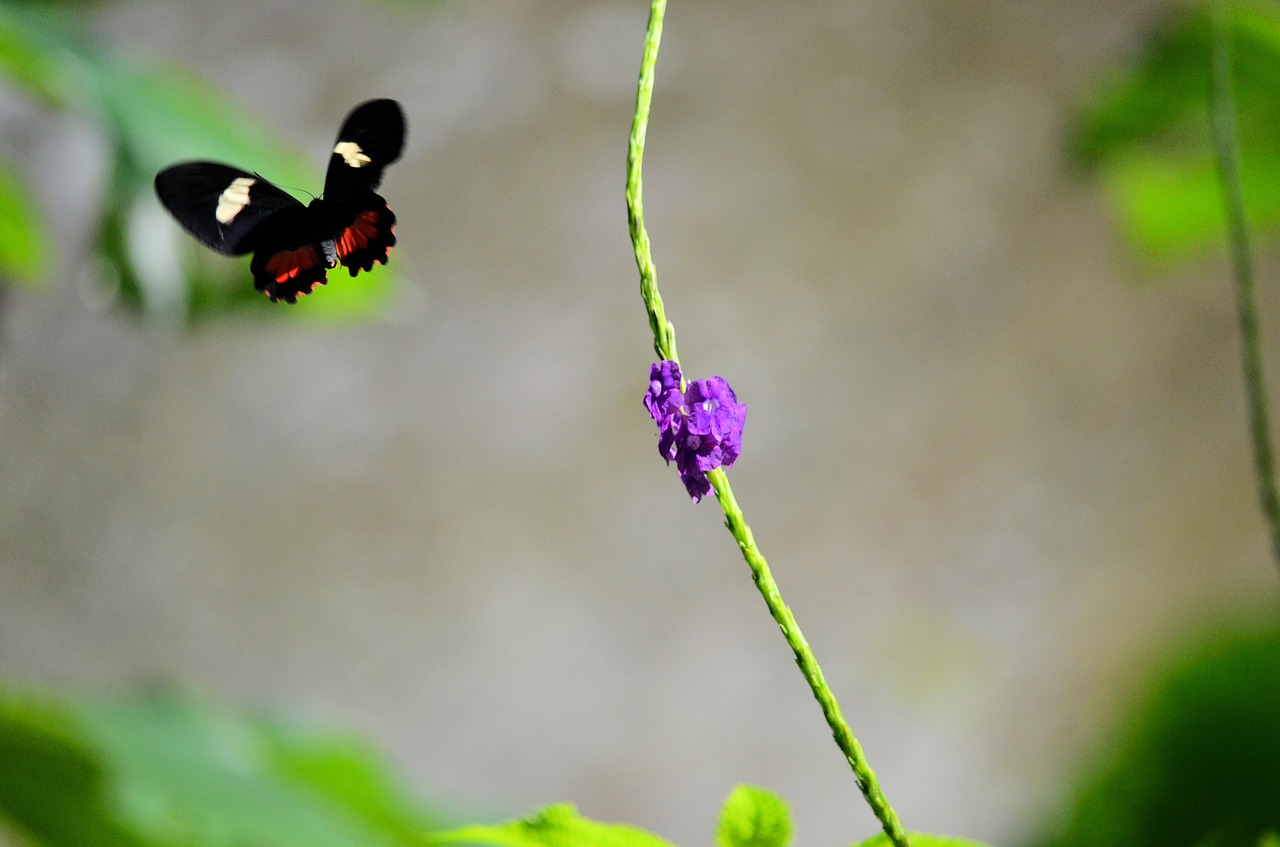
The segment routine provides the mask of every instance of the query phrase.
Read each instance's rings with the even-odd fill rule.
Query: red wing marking
[[[361,213],[352,224],[343,230],[341,234],[336,240],[336,249],[339,257],[346,257],[357,251],[365,248],[379,236],[378,224],[379,214],[377,210],[368,210]]]
[[[295,250],[278,252],[272,255],[266,262],[264,266],[266,272],[275,278],[276,282],[282,284],[293,278],[297,277],[302,271],[316,267],[321,264],[315,249],[313,245],[304,245]]]

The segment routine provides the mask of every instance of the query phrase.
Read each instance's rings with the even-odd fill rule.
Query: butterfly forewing
[[[399,106],[394,100],[381,99],[366,102],[354,109],[342,126],[332,151],[325,181],[324,196],[326,200],[341,200],[371,191],[379,186],[384,168],[399,158],[402,150],[405,132],[404,116]]]
[[[243,254],[254,249],[254,232],[267,220],[282,210],[292,208],[299,210],[304,208],[298,200],[259,176],[230,166],[211,162],[190,162],[170,166],[156,175],[155,186],[160,200],[179,222],[196,237],[214,250],[227,255]]]

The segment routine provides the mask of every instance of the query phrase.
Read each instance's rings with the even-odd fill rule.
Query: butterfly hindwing
[[[394,232],[395,216],[383,198],[367,189],[360,199],[337,202],[325,198],[313,201],[310,206],[283,210],[263,223],[250,237],[255,256],[251,266],[256,287],[272,299],[292,302],[326,282],[326,268],[342,264],[354,278],[359,271],[370,271],[374,264],[386,263],[391,247],[397,242]]]
[[[378,187],[384,168],[399,158],[403,147],[406,123],[397,101],[386,99],[368,101],[355,108],[347,118],[338,134],[326,174],[324,195],[327,200],[342,200],[360,196]]]
[[[363,201],[338,204],[335,211],[338,215],[338,230],[334,240],[336,254],[340,264],[347,268],[351,276],[355,277],[359,271],[370,271],[374,264],[386,263],[390,249],[396,242],[394,227],[396,219],[393,212],[379,195],[369,191]]]
[[[160,172],[155,179],[156,191],[163,204],[188,231],[212,249],[225,255],[238,255],[252,251],[255,232],[263,223],[283,210],[304,208],[299,201],[261,177],[233,167],[213,162],[190,162],[174,165]]]
[[[329,264],[324,253],[324,240],[316,235],[322,230],[317,218],[318,206],[314,204],[307,207],[299,205],[280,212],[262,223],[248,238],[248,247],[255,253],[250,266],[256,290],[264,293],[273,301],[295,303],[298,297],[310,293],[319,285],[326,284],[326,272]]]

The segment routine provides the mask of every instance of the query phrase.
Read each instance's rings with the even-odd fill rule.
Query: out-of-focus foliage
[[[547,807],[527,818],[491,826],[478,825],[432,834],[428,843],[435,845],[470,844],[484,844],[496,847],[673,847],[668,841],[637,828],[620,824],[600,823],[581,817],[572,805],[560,804]]]
[[[1075,159],[1102,173],[1126,236],[1147,258],[1159,262],[1182,258],[1221,242],[1224,229],[1223,199],[1212,152],[1208,107],[1211,25],[1207,9],[1184,10],[1158,30],[1133,64],[1119,69],[1097,90],[1078,118],[1072,145]],[[1239,127],[1243,189],[1250,218],[1262,236],[1280,235],[1280,8],[1273,4],[1234,5],[1228,12]]]
[[[42,269],[42,258],[48,254],[50,242],[43,219],[24,184],[12,170],[0,166],[0,279],[32,284],[39,279]]]
[[[0,818],[38,845],[53,847],[158,847],[164,845],[231,847],[250,844],[271,847],[366,847],[418,844],[439,819],[414,802],[372,752],[351,740],[214,710],[192,699],[169,695],[140,701],[58,701],[51,698],[0,692]]]
[[[527,818],[493,826],[469,826],[449,831],[432,833],[427,839],[430,845],[484,844],[496,847],[673,847],[669,842],[643,830],[620,824],[605,824],[582,818],[573,806],[565,804],[550,806]],[[723,805],[716,833],[716,844],[720,847],[785,847],[792,837],[790,815],[784,800],[766,790],[750,786],[737,786]],[[909,835],[912,847],[987,847],[979,842],[914,832]],[[882,833],[861,843],[858,847],[892,847],[892,842]]]
[[[1270,623],[1267,627],[1222,632],[1178,654],[1124,718],[1116,737],[1098,752],[1077,789],[1067,817],[1051,836],[1041,839],[1039,847],[1234,847],[1253,847],[1280,832],[1280,627]]]
[[[179,70],[118,58],[87,39],[81,10],[0,0],[0,72],[41,102],[91,117],[104,131],[112,147],[112,169],[98,236],[106,289],[125,304],[168,322],[205,318],[249,307],[276,315],[295,314],[327,320],[365,316],[380,311],[390,297],[392,274],[381,267],[354,280],[332,273],[331,285],[293,307],[271,304],[253,289],[246,261],[215,256],[194,241],[161,209],[151,183],[159,169],[182,159],[216,159],[256,172],[282,185],[321,188],[323,149],[308,156],[287,150],[242,110],[231,104],[212,87]],[[334,115],[334,133],[345,111]]]
[[[496,824],[457,824],[413,798],[376,754],[355,740],[266,718],[221,711],[193,697],[170,692],[131,698],[67,699],[0,688],[0,844],[9,831],[33,847],[421,847],[462,844],[502,847],[673,847],[670,842],[636,827],[586,820],[570,804],[553,805],[522,819]],[[791,838],[791,820],[785,802],[764,789],[739,785],[724,804],[716,834],[718,847],[786,847]],[[982,847],[973,842],[912,836],[918,847]]]
[[[716,832],[716,847],[786,847],[792,839],[792,827],[789,808],[782,798],[764,789],[747,785],[739,785],[733,789],[723,807]]]

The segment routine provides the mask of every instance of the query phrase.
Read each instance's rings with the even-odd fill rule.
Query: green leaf
[[[25,186],[14,172],[7,168],[0,168],[0,276],[19,282],[30,283],[38,279],[44,263],[51,250],[51,240],[47,233],[43,219]]]
[[[1141,55],[1129,66],[1117,69],[1097,89],[1075,119],[1073,151],[1082,162],[1093,164],[1130,153],[1136,148],[1174,154],[1190,149],[1208,149],[1207,107],[1210,54],[1210,18],[1204,9],[1191,8],[1178,9],[1152,38]],[[1241,101],[1242,131],[1250,137],[1275,140],[1278,132],[1270,124],[1280,107],[1280,13],[1272,5],[1238,4],[1229,9],[1234,83],[1237,96]]]
[[[907,834],[912,847],[988,847],[985,843],[954,837],[912,831]],[[893,847],[892,843],[884,833],[880,833],[860,843],[855,847]]]
[[[279,185],[301,191],[311,189],[319,193],[328,150],[322,148],[309,155],[281,144],[275,133],[267,130],[261,120],[223,96],[217,89],[181,69],[141,67],[105,59],[100,62],[101,107],[122,146],[129,166],[139,168],[149,190],[156,171],[181,159],[208,159],[224,161],[261,174]],[[336,115],[334,133],[341,115]]]
[[[346,810],[368,826],[409,844],[420,838],[422,833],[442,826],[442,817],[428,811],[405,790],[379,755],[367,745],[353,738],[305,730],[292,725],[277,722],[264,726],[264,739],[269,748],[268,757],[275,771],[283,778],[312,790],[332,805]]]
[[[110,806],[103,765],[95,752],[84,744],[65,712],[40,701],[13,698],[0,701],[0,815],[47,847],[77,847],[88,843],[108,847],[140,847],[146,843],[128,829]]]
[[[394,840],[363,825],[358,816],[326,801],[332,799],[282,777],[272,758],[273,748],[255,723],[216,712],[187,699],[170,696],[139,704],[96,704],[76,709],[85,734],[99,747],[115,778],[117,790],[115,800],[127,819],[140,831],[159,842],[233,847],[249,844],[269,844],[278,847],[346,847],[392,845]]]
[[[788,806],[782,798],[762,788],[746,785],[738,785],[732,790],[723,807],[716,832],[717,847],[786,847],[792,837],[792,825]]]
[[[572,805],[562,804],[547,807],[528,818],[492,826],[476,825],[429,835],[425,842],[431,844],[484,844],[496,847],[672,847],[670,842],[640,829],[624,825],[599,823],[581,817]]]
[[[63,703],[0,691],[0,816],[46,847],[173,847],[242,847],[247,844],[280,847],[390,847],[419,844],[436,819],[410,798],[379,760],[353,741],[217,711],[192,699],[171,695],[138,701],[94,701]]]
[[[98,120],[112,135],[124,164],[137,173],[126,174],[127,181],[144,181],[149,189],[156,170],[180,158],[218,158],[237,162],[281,184],[305,187],[317,181],[322,156],[310,167],[306,158],[284,147],[247,112],[228,101],[217,89],[178,68],[150,66],[117,58],[84,40],[84,25],[66,11],[30,4],[0,3],[0,70],[35,96]]]
[[[1158,264],[1178,260],[1223,243],[1223,199],[1210,145],[1207,99],[1210,55],[1210,26],[1207,12],[1195,9],[1179,13],[1154,37],[1141,57],[1102,85],[1076,120],[1072,147],[1076,160],[1100,171],[1125,235],[1144,257]],[[1230,9],[1233,66],[1241,148],[1242,180],[1249,217],[1262,237],[1280,235],[1280,11],[1272,5],[1240,4]]]
[[[79,101],[78,89],[84,77],[76,51],[66,36],[69,20],[66,11],[9,2],[0,4],[0,71],[29,93],[45,102],[64,107]]]
[[[1106,181],[1118,210],[1122,227],[1129,239],[1149,258],[1158,263],[1182,259],[1221,242],[1225,231],[1222,189],[1215,164],[1206,157],[1194,161],[1189,157],[1176,161],[1165,158],[1132,157],[1109,166]],[[1255,226],[1280,234],[1280,155],[1279,151],[1253,155],[1241,160],[1241,178],[1250,219]]]
[[[1101,744],[1081,774],[1067,817],[1037,842],[1042,847],[1162,847],[1181,845],[1256,845],[1263,836],[1280,830],[1280,635],[1280,627],[1269,621],[1259,626],[1219,626],[1213,634],[1176,652],[1148,685],[1146,692],[1124,715],[1120,727]]]

